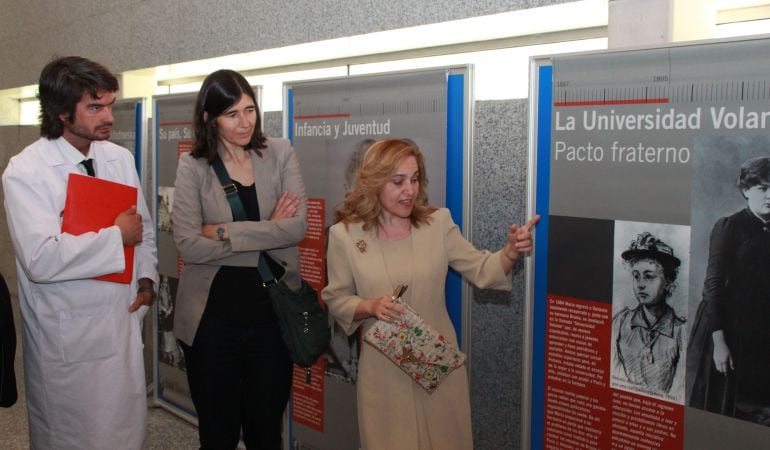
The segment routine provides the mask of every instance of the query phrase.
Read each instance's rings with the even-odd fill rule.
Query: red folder
[[[68,183],[64,210],[62,216],[62,232],[77,235],[92,231],[97,232],[103,228],[107,228],[114,225],[115,218],[122,212],[137,204],[137,188],[127,185],[76,173],[70,173]],[[133,274],[134,246],[124,246],[125,272],[99,276],[94,279],[127,284],[131,282]]]

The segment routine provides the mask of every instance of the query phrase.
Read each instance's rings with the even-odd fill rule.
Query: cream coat
[[[154,226],[142,194],[133,157],[128,151],[109,142],[92,142],[90,150],[99,178],[136,186],[138,190],[137,209],[143,220],[143,242],[136,246],[132,284],[122,284],[93,280],[92,277],[124,271],[124,259],[121,233],[117,225],[78,236],[61,233],[61,213],[64,206],[69,172],[80,173],[77,168],[61,151],[61,146],[69,144],[62,138],[52,141],[42,138],[11,159],[3,177],[6,213],[16,257],[22,318],[26,390],[29,419],[30,445],[36,449],[140,449],[143,445],[146,423],[146,393],[140,323],[146,307],[135,313],[128,313],[128,306],[136,299],[138,278],[158,279]]]
[[[267,148],[261,150],[262,156],[250,152],[261,220],[257,222],[249,221],[233,221],[232,210],[214,170],[204,158],[195,159],[187,153],[181,155],[176,176],[172,216],[175,244],[184,264],[178,288],[173,331],[175,337],[191,346],[204,311],[213,279],[221,266],[257,267],[260,251],[266,251],[277,262],[283,265],[286,271],[283,278],[291,288],[300,288],[298,243],[303,239],[307,224],[307,210],[305,189],[297,158],[288,140],[270,138],[267,142]],[[301,202],[295,217],[276,221],[268,220],[283,190],[300,196]],[[227,223],[230,239],[222,242],[205,238],[200,234],[202,225]]]
[[[467,372],[464,366],[450,374],[433,394],[429,395],[399,368],[372,346],[364,344],[361,351],[358,384],[358,418],[363,450],[467,450],[472,448],[470,405]],[[499,253],[478,250],[462,237],[448,210],[440,209],[432,214],[432,224],[412,229],[412,254],[413,280],[408,289],[409,303],[424,319],[452,342],[458,342],[445,305],[444,285],[448,267],[452,267],[463,275],[465,279],[479,287],[510,290],[512,278],[503,272]],[[393,289],[374,232],[364,232],[360,224],[350,224],[347,230],[344,224],[338,223],[331,227],[327,257],[329,283],[322,294],[337,322],[350,334],[362,323],[353,321],[355,307],[364,299],[390,295]],[[366,329],[375,322],[369,318],[364,325]],[[366,250],[362,252],[360,240],[366,243]]]

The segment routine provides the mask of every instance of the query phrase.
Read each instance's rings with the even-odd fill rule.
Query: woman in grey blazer
[[[259,113],[254,92],[242,75],[230,70],[221,70],[208,75],[197,97],[194,117],[195,141],[191,152],[180,155],[176,177],[172,218],[175,243],[184,264],[179,284],[174,322],[174,336],[182,342],[192,399],[198,413],[200,442],[203,449],[236,448],[241,430],[247,448],[277,449],[281,447],[282,415],[288,400],[291,385],[292,363],[281,338],[277,320],[257,269],[260,254],[264,252],[276,278],[282,278],[293,288],[300,287],[298,243],[303,239],[306,227],[306,201],[304,185],[295,153],[287,140],[266,138],[262,133]],[[247,221],[234,221],[230,205],[212,166],[215,158],[221,158],[246,212]]]

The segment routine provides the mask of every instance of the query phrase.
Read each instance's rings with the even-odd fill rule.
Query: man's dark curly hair
[[[40,75],[38,97],[41,109],[41,136],[50,139],[55,139],[62,136],[64,127],[60,117],[64,113],[70,123],[74,122],[76,107],[85,92],[94,98],[99,98],[98,92],[116,92],[119,88],[118,80],[110,71],[100,64],[78,56],[69,56],[55,59],[45,66]]]

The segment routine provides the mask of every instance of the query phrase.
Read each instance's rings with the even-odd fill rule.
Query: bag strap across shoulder
[[[212,166],[223,189],[232,210],[233,216],[236,221],[247,221],[246,213],[237,191],[237,188],[229,176],[222,160],[218,154],[212,163]],[[263,286],[267,286],[277,283],[264,257],[264,252],[260,252],[258,267],[259,272],[262,279]]]

